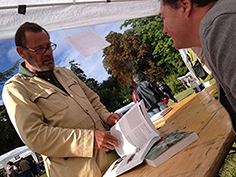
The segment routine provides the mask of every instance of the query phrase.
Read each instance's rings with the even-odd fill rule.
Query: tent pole
[[[38,159],[34,151],[32,151],[32,154],[30,155],[32,155],[34,160],[35,160],[36,163],[38,163]]]
[[[53,6],[70,5],[80,4],[97,3],[107,3],[107,0],[91,0],[85,1],[87,0],[82,1],[72,0],[69,2],[54,3],[50,3],[34,4],[26,4],[12,5],[8,5],[0,6],[0,10],[13,9],[18,9],[18,6],[21,5],[26,5],[27,8],[34,7],[40,7]],[[127,1],[127,0],[110,0],[110,2],[120,2]],[[130,1],[140,1],[138,0],[128,0]]]

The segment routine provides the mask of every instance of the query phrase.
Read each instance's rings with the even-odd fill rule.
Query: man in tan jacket
[[[20,64],[19,73],[12,77],[5,85],[3,91],[3,100],[10,118],[16,130],[21,138],[28,147],[44,156],[46,170],[48,177],[93,177],[100,176],[107,170],[108,166],[106,151],[114,149],[114,146],[119,146],[118,139],[112,136],[109,131],[105,131],[104,126],[106,124],[111,126],[117,122],[122,116],[110,113],[100,101],[99,96],[91,90],[76,76],[69,70],[62,67],[55,67],[52,51],[56,49],[56,44],[51,42],[48,32],[40,26],[34,23],[27,22],[20,26],[16,33],[15,38],[16,47],[18,54],[25,60]]]

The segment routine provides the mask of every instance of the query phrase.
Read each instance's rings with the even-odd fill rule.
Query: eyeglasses
[[[46,51],[50,49],[50,50],[54,51],[56,49],[57,45],[58,44],[51,43],[50,45],[45,48],[36,49],[36,50],[25,47],[22,47],[22,48],[32,51],[36,52],[38,54],[42,54],[46,53]]]

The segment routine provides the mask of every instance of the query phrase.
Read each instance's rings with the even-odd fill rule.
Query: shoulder
[[[18,73],[19,74],[17,74],[12,77],[7,81],[5,82],[3,90],[4,88],[7,89],[5,88],[16,87],[18,85],[22,85],[24,83],[25,79],[28,79],[26,78],[22,75]]]
[[[138,84],[139,87],[146,87],[154,84],[150,81],[148,80],[141,80]]]
[[[215,3],[205,15],[201,22],[201,26],[200,29],[206,29],[210,27],[208,26],[212,26],[215,22],[220,20],[222,22],[220,19],[224,20],[222,19],[228,20],[228,17],[236,15],[236,11],[235,7],[236,5],[236,1],[234,0],[229,0],[225,1],[223,0],[219,0],[215,2]],[[220,25],[224,28],[225,30],[224,25]]]
[[[55,66],[54,69],[54,71],[59,72],[72,72],[72,71],[68,69],[63,66],[64,67],[59,66]]]
[[[154,85],[153,84],[150,80],[149,80],[143,80],[143,83],[148,84]]]
[[[70,78],[72,77],[76,79],[79,78],[70,70],[64,67],[56,66],[54,69],[54,74],[61,76],[59,77]]]
[[[4,83],[7,84],[8,84],[15,81],[20,80],[23,76],[24,78],[24,76],[18,73],[17,74],[13,76]]]

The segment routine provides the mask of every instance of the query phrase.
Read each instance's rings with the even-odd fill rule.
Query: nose
[[[168,34],[166,29],[165,20],[163,23],[163,31],[164,35],[167,35]]]
[[[51,47],[47,47],[46,50],[47,51],[43,54],[46,55],[51,55],[52,53],[52,48]]]
[[[163,32],[166,36],[168,34],[166,30],[165,31],[165,27],[163,28]]]

